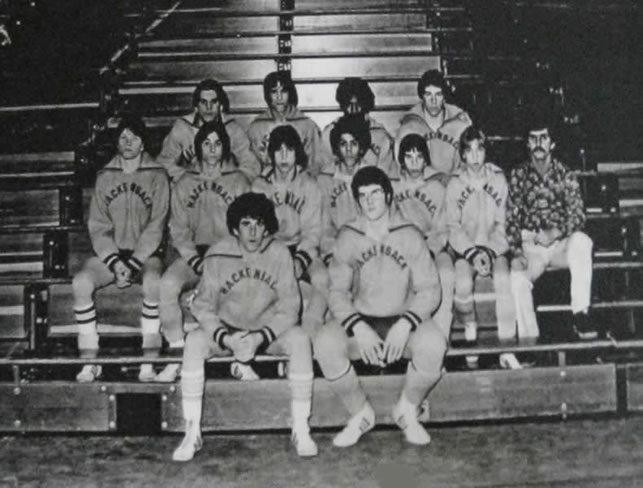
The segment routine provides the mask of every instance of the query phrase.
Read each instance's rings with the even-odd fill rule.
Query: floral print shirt
[[[535,232],[557,228],[562,232],[562,238],[566,237],[583,228],[585,220],[585,213],[579,184],[575,175],[558,160],[553,159],[545,175],[541,175],[531,162],[526,162],[513,169],[509,181],[509,187],[507,207],[507,232],[510,248],[515,253],[521,246],[521,229]]]

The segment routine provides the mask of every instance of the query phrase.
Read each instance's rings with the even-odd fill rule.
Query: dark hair
[[[264,79],[263,83],[264,99],[267,105],[270,106],[271,104],[270,92],[279,82],[284,89],[289,93],[289,104],[296,107],[298,104],[298,96],[295,84],[292,80],[291,75],[289,71],[276,71],[268,74]]]
[[[486,137],[482,130],[476,125],[472,125],[463,131],[460,137],[459,146],[459,152],[460,156],[464,161],[464,155],[466,150],[470,148],[470,143],[474,140],[479,140],[481,145],[484,147],[486,142]]]
[[[560,121],[557,111],[553,108],[548,100],[541,100],[530,104],[525,108],[526,112],[523,117],[524,121],[524,134],[526,139],[530,132],[538,130],[547,129],[551,139],[554,139],[558,132]]]
[[[274,235],[278,230],[279,224],[276,216],[273,202],[262,193],[256,193],[248,192],[237,197],[229,206],[226,215],[227,226],[230,234],[234,234],[234,231],[239,229],[240,221],[244,218],[251,218],[262,222],[269,234]]]
[[[375,107],[375,97],[368,83],[360,77],[347,77],[342,80],[337,87],[336,96],[336,100],[343,112],[349,104],[352,97],[355,96],[359,104],[362,108],[363,112],[367,113],[372,111]]]
[[[425,165],[428,166],[431,164],[431,160],[427,144],[426,139],[417,133],[410,133],[403,137],[398,150],[398,161],[401,167],[406,171],[405,158],[405,154],[411,150],[415,149],[422,154],[425,160]]]
[[[357,171],[353,177],[351,184],[351,188],[354,199],[359,203],[359,189],[364,186],[375,185],[381,186],[385,194],[387,206],[390,206],[393,199],[393,190],[391,182],[389,178],[383,170],[375,166],[367,166]]]
[[[147,135],[146,126],[144,122],[140,116],[135,114],[128,114],[122,116],[116,131],[116,140],[118,140],[125,129],[127,129],[142,140],[144,148],[146,146],[146,139]]]
[[[268,145],[268,156],[274,167],[275,161],[274,154],[281,148],[282,144],[295,151],[295,163],[303,169],[306,168],[308,161],[308,157],[304,149],[303,144],[299,135],[295,128],[289,125],[282,125],[274,128],[270,133]]]
[[[450,88],[444,77],[443,73],[437,70],[427,70],[421,77],[418,82],[417,87],[417,92],[420,99],[422,99],[427,86],[432,85],[438,87],[442,90],[445,99],[450,96]]]
[[[371,145],[371,139],[369,123],[365,119],[363,115],[357,114],[343,115],[335,124],[330,133],[330,142],[332,150],[335,155],[339,156],[339,147],[342,134],[350,134],[358,142],[360,150],[360,157],[364,155]]]
[[[195,153],[198,160],[202,161],[203,156],[202,149],[202,144],[212,132],[217,134],[222,144],[223,154],[223,160],[228,160],[230,156],[230,138],[224,125],[219,121],[213,121],[203,124],[195,135],[194,144]]]
[[[226,93],[220,83],[213,79],[205,79],[200,82],[196,87],[193,93],[193,106],[196,107],[199,103],[200,98],[203,91],[212,90],[216,92],[218,100],[223,111],[228,113],[230,106],[229,99]]]

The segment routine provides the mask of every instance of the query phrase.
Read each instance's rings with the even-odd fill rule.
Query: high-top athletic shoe
[[[464,329],[465,341],[469,343],[475,343],[477,340],[477,334],[478,326],[476,321],[466,322]],[[479,359],[477,355],[469,355],[465,357],[468,369],[478,369],[478,361]]]
[[[156,374],[153,368],[152,364],[141,364],[139,373],[138,378],[140,382],[151,382],[155,380]]]
[[[260,379],[260,378],[253,368],[248,364],[241,363],[236,361],[232,362],[230,367],[231,375],[235,378],[244,381],[255,381]]]
[[[342,431],[335,436],[332,443],[337,447],[348,447],[357,443],[363,434],[373,429],[375,425],[375,414],[370,403],[366,402],[362,408],[357,414],[352,417]]]
[[[502,369],[523,369],[522,365],[513,353],[504,353],[499,356],[499,363]]]
[[[187,424],[185,435],[180,445],[174,450],[172,457],[173,461],[183,462],[190,461],[198,451],[202,448],[203,444],[200,432],[190,423]]]
[[[295,448],[299,457],[312,457],[318,455],[318,447],[312,438],[308,429],[297,429],[293,428],[291,435],[291,442]]]
[[[179,374],[180,370],[180,364],[168,364],[160,373],[156,375],[155,380],[157,382],[166,383],[170,383],[175,382]]]
[[[394,421],[403,432],[407,441],[412,444],[417,445],[425,445],[429,444],[431,440],[430,436],[419,422],[417,416],[417,407],[408,402],[404,395],[401,395],[400,399],[393,409],[392,414]]]
[[[582,340],[594,340],[598,338],[598,333],[593,325],[590,320],[587,312],[578,312],[573,315],[573,325],[574,331],[578,337]]]
[[[102,375],[102,367],[99,365],[85,365],[81,371],[76,377],[76,380],[81,383],[89,383],[94,381]]]

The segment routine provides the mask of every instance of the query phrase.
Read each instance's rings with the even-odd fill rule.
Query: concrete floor
[[[8,436],[0,438],[0,487],[114,487],[321,488],[525,487],[603,487],[626,488],[643,487],[643,416],[625,419],[579,420],[455,427],[445,426],[431,429],[433,440],[429,447],[419,448],[405,445],[398,430],[380,430],[367,434],[358,446],[345,450],[335,449],[331,444],[332,433],[315,433],[321,454],[315,459],[301,460],[290,450],[287,434],[206,435],[204,448],[191,463],[179,464],[170,461],[171,452],[181,439],[176,436],[139,437],[95,436]]]

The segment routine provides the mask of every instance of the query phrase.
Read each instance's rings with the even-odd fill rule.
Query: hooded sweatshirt
[[[437,131],[433,131],[428,125],[424,116],[423,103],[421,102],[413,107],[402,117],[395,143],[395,156],[399,151],[400,144],[406,134],[416,133],[426,138],[431,161],[431,167],[438,173],[450,174],[459,167],[461,160],[458,152],[460,135],[471,124],[471,120],[466,112],[454,105],[445,103],[444,110],[444,120],[442,125]]]
[[[239,171],[235,165],[228,161],[219,167],[217,173],[211,176],[207,176],[200,171],[197,164],[184,172],[173,188],[171,199],[171,213],[169,226],[172,243],[182,257],[196,270],[202,258],[199,251],[207,247],[230,234],[227,227],[226,214],[228,207],[236,197],[249,191],[250,185],[245,175]]]
[[[301,139],[306,153],[308,157],[308,171],[315,175],[319,172],[321,163],[319,151],[321,151],[321,140],[320,130],[314,122],[295,107],[291,107],[285,118],[284,122],[277,121],[274,117],[271,109],[267,109],[264,113],[259,115],[253,120],[248,129],[248,134],[252,150],[265,169],[271,167],[271,162],[267,152],[270,133],[275,127],[283,125],[289,125],[295,128]]]
[[[394,213],[390,221],[388,234],[379,242],[366,235],[366,217],[360,216],[343,226],[336,241],[329,270],[329,306],[334,316],[350,334],[362,315],[381,317],[401,315],[409,321],[413,330],[429,318],[440,302],[441,290],[437,270],[422,235],[414,225]]]
[[[402,216],[418,227],[426,239],[428,247],[435,257],[445,246],[447,242],[447,232],[445,218],[445,197],[446,191],[443,185],[435,178],[431,177],[431,171],[425,171],[423,177],[416,180],[410,178],[406,172],[402,172],[399,179],[392,179],[395,201]]]
[[[122,168],[120,156],[116,156],[98,173],[89,211],[88,229],[94,252],[110,269],[119,258],[119,251],[125,250],[133,252],[126,264],[139,271],[146,260],[159,249],[164,233],[170,198],[168,177],[163,167],[157,164],[147,153],[143,153],[140,167],[132,173],[125,173]]]
[[[156,161],[165,167],[172,180],[176,182],[185,169],[185,167],[195,163],[194,139],[203,122],[196,110],[191,113],[177,119],[172,128],[164,140],[162,149]],[[250,142],[243,128],[233,118],[227,119],[222,114],[222,119],[230,140],[230,150],[239,163],[239,168],[251,181],[260,173],[260,165],[255,155],[250,149]]]
[[[296,324],[300,305],[300,296],[294,273],[294,267],[290,253],[284,244],[273,238],[267,238],[260,249],[251,253],[244,250],[236,237],[228,236],[212,246],[206,254],[203,274],[191,310],[194,316],[205,330],[212,333],[215,340],[223,348],[223,339],[231,326],[236,329],[261,332],[265,344],[269,344],[290,328]]]
[[[508,190],[506,179],[501,169],[491,163],[484,163],[480,179],[474,176],[464,164],[460,169],[456,171],[447,186],[446,198],[447,225],[449,232],[449,243],[458,254],[465,256],[475,246],[483,246],[489,248],[497,255],[503,255],[508,249],[508,242],[505,229],[506,215],[506,206]]]
[[[312,177],[296,166],[292,178],[288,181],[283,182],[277,180],[273,170],[255,180],[252,186],[253,191],[265,194],[274,204],[279,227],[276,237],[287,245],[296,247],[295,258],[299,260],[305,269],[311,264],[313,258],[318,256],[318,250],[321,237],[322,219],[322,196],[320,188]]]

